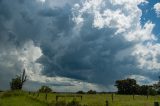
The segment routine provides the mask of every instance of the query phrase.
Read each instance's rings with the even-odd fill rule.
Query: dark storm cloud
[[[72,78],[78,80],[95,83],[103,85],[108,85],[113,84],[115,80],[119,79],[131,74],[136,74],[150,76],[150,74],[137,68],[136,65],[138,64],[135,58],[130,56],[122,60],[124,61],[118,61],[115,57],[119,51],[132,47],[135,43],[126,41],[122,36],[113,36],[117,29],[113,28],[106,28],[98,29],[93,27],[93,16],[89,14],[84,14],[86,19],[84,23],[81,27],[79,32],[75,29],[76,25],[72,20],[72,6],[69,4],[59,7],[47,7],[48,2],[42,5],[35,0],[0,0],[0,49],[10,52],[11,48],[21,48],[27,41],[31,40],[37,45],[41,48],[43,55],[36,61],[44,66],[42,73],[47,76],[56,76]],[[0,76],[6,76],[6,73],[11,73],[5,67],[1,66],[0,72]],[[15,70],[19,70],[15,64],[12,68],[14,67],[13,71]],[[1,83],[5,82],[6,78],[3,78]],[[72,84],[65,84],[68,86],[72,86]],[[61,84],[56,84],[56,86],[61,86]],[[15,58],[13,61],[17,62]],[[154,78],[154,74],[152,77]],[[10,59],[7,60],[10,61]]]

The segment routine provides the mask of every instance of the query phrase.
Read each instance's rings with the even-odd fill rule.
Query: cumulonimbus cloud
[[[46,0],[42,3],[37,0],[13,0],[15,1],[7,0],[0,0],[0,49],[4,51],[0,53],[1,58],[0,63],[1,68],[0,75],[5,75],[5,73],[10,73],[12,77],[21,71],[15,71],[20,70],[25,67],[27,71],[30,81],[37,82],[45,84],[46,83],[57,86],[67,86],[72,89],[77,89],[76,85],[81,89],[86,89],[95,88],[101,89],[97,85],[104,89],[113,85],[115,80],[131,75],[144,77],[150,79],[149,81],[153,81],[156,77],[152,77],[158,73],[159,73],[160,63],[159,64],[160,46],[156,37],[152,32],[155,25],[149,21],[143,26],[140,23],[142,12],[138,6],[147,1],[143,0],[97,0],[67,1],[62,4],[56,0]],[[3,77],[2,83],[9,81]]]

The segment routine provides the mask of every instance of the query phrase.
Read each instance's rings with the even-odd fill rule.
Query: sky
[[[86,91],[91,89],[98,91],[116,91],[116,87],[114,85],[116,80],[127,78],[132,78],[137,80],[138,84],[155,84],[160,74],[160,0],[0,0],[0,89],[5,90],[11,89],[9,84],[12,78],[21,73],[23,69],[26,69],[27,77],[27,81],[23,87],[26,90],[37,90],[40,86],[45,85],[50,86],[54,91],[73,92],[81,90]]]

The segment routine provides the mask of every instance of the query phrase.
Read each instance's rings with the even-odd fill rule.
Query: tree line
[[[145,95],[153,95],[160,94],[160,80],[157,84],[149,85],[141,85],[137,84],[136,80],[134,79],[126,78],[128,79],[118,80],[115,82],[115,86],[117,87],[118,91],[117,93],[120,94],[130,94]]]

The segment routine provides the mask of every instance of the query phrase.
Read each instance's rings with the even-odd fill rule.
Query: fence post
[[[133,93],[133,99],[134,101],[134,96],[135,96]]]
[[[112,97],[112,103],[114,98],[113,95],[113,94],[112,92],[111,99]]]
[[[106,106],[109,106],[109,103],[107,99],[106,102]]]
[[[38,92],[37,97],[39,97],[39,93]]]
[[[154,102],[154,106],[159,106],[159,103],[158,102]]]
[[[56,103],[58,100],[58,96],[56,96]]]
[[[47,94],[46,92],[45,98],[47,101]]]

